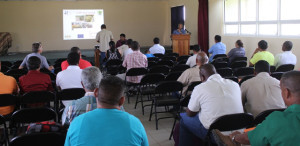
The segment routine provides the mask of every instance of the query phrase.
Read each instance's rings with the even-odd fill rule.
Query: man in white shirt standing
[[[153,39],[154,44],[149,50],[151,55],[152,54],[165,54],[165,48],[159,44],[160,42],[159,37],[158,39],[157,37]]]
[[[100,65],[102,65],[103,61],[103,60],[106,56],[107,49],[108,51],[110,47],[109,46],[109,42],[112,41],[113,41],[113,36],[111,31],[107,30],[106,31],[106,26],[107,25],[103,24],[101,26],[101,31],[97,33],[96,37],[96,41],[101,44],[99,45],[100,55]]]
[[[78,66],[80,58],[80,55],[76,52],[72,52],[68,54],[68,56],[67,61],[69,65],[66,70],[62,71],[57,74],[56,81],[56,85],[59,90],[67,89],[72,88],[83,88],[82,84],[81,83],[81,77],[82,69]],[[61,102],[66,106],[70,103],[71,103],[71,100],[66,100]]]
[[[241,93],[240,88],[238,84],[230,80],[222,78],[216,71],[213,65],[209,64],[205,64],[200,67],[200,77],[202,82],[200,85],[196,86],[192,93],[186,113],[181,113],[180,129],[179,142],[179,146],[193,145],[193,141],[192,139],[193,135],[204,140],[210,126],[215,120],[221,116],[229,114],[242,113],[244,112],[241,100]]]
[[[297,59],[295,55],[293,54],[291,50],[292,50],[293,44],[291,41],[285,41],[282,46],[282,50],[283,52],[279,54],[278,53],[275,57],[274,64],[276,67],[277,68],[282,65],[287,64],[291,64],[296,65],[297,61]]]
[[[201,52],[200,50],[200,46],[199,45],[195,45],[194,47],[193,45],[193,53],[194,55],[188,58],[187,63],[186,61],[186,65],[190,65],[188,66],[193,67],[196,65],[196,60],[197,54]]]
[[[271,109],[285,108],[285,104],[282,98],[281,93],[280,85],[280,81],[270,76],[270,66],[268,62],[263,60],[261,60],[255,64],[255,74],[256,76],[242,83],[241,87],[243,104],[246,112],[250,113],[254,116],[256,116],[260,113],[266,110]]]

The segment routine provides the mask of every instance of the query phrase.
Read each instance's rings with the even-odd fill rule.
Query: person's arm
[[[99,31],[96,36],[96,40],[99,44],[100,42],[100,36]]]
[[[112,42],[114,38],[113,39],[113,35],[111,31],[111,35],[110,38]]]
[[[122,65],[123,67],[127,68],[127,57],[125,57]]]
[[[199,93],[199,89],[197,88],[200,86],[196,86],[191,95],[191,96],[187,109],[186,107],[186,112],[188,116],[192,117],[196,115],[197,115],[197,114],[200,110],[201,107],[200,104],[201,93]]]
[[[279,53],[277,56],[276,54],[274,61],[274,65],[276,68],[279,67],[279,57],[280,59]]]
[[[246,84],[248,84],[244,82],[241,86],[242,102],[243,106],[244,106],[247,100],[246,95],[247,89],[246,85],[247,86]]]
[[[27,55],[23,60],[18,69],[23,69],[26,64],[26,59],[27,61],[26,57],[27,59]]]
[[[233,142],[245,145],[250,145],[250,142],[248,138],[248,133],[241,133],[237,131],[236,131],[229,135],[230,137],[233,141]]]
[[[208,51],[208,53],[212,54],[213,52],[214,46],[212,46]]]
[[[258,48],[256,48],[251,57],[250,62],[249,60],[249,65],[250,67],[254,66],[254,64],[258,61],[255,56],[257,52],[258,54],[258,52],[262,50]]]
[[[233,54],[233,50],[234,49],[230,50],[227,56],[227,58],[230,58]]]
[[[60,73],[58,73],[56,79],[56,87],[58,91],[61,91],[60,82]]]
[[[177,80],[178,81],[182,83],[184,85],[182,86],[187,86],[189,82],[188,77],[189,77],[189,73],[187,69],[186,71],[183,72]]]
[[[199,112],[195,112],[191,111],[188,107],[186,110],[186,114],[190,117],[193,117],[197,115],[198,113]]]

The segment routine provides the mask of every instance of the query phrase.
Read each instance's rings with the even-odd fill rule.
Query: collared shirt
[[[97,33],[96,37],[96,41],[99,41],[100,42],[100,46],[99,48],[101,52],[106,52],[109,48],[109,43],[113,37],[112,32],[105,29],[102,29],[101,31]]]
[[[177,35],[182,34],[186,34],[186,31],[183,29],[182,28],[180,33],[177,29],[173,31],[173,34]]]
[[[280,82],[280,81],[270,76],[269,74],[270,73],[262,72],[260,73],[254,77],[242,83],[241,88],[242,94],[242,98],[245,103],[245,111],[249,113],[253,114],[253,116],[257,116],[260,113],[266,110],[271,109],[285,108],[285,105],[281,95]]]
[[[127,70],[131,69],[132,68],[144,68],[148,66],[148,64],[147,57],[139,51],[133,51],[133,53],[127,55],[123,62],[123,66],[127,68]],[[127,77],[127,81],[134,83],[139,83],[142,77],[143,76],[137,76],[135,77]]]
[[[155,44],[149,49],[151,55],[152,54],[157,54],[155,53],[160,54],[165,54],[165,48],[159,44]]]
[[[283,112],[276,111],[272,113],[260,124],[253,130],[248,132],[248,137],[251,145],[254,146],[278,146],[276,145],[285,146],[295,146],[300,144],[300,131],[299,133],[300,125],[300,106],[299,104],[295,104],[290,106]]]
[[[0,94],[16,94],[18,91],[18,86],[16,81],[13,77],[4,75],[1,71],[0,74]],[[2,106],[4,107],[0,107],[0,114],[2,115],[6,115],[12,113],[14,109],[14,106]]]
[[[186,65],[190,65],[188,66],[193,67],[197,64],[196,63],[197,54],[192,55],[194,56],[189,57],[186,63]]]
[[[31,70],[25,75],[24,75],[19,78],[19,82],[20,88],[23,93],[25,93],[33,91],[53,91],[52,83],[49,75],[40,72],[35,70]]]
[[[209,57],[209,61],[212,62],[214,56],[218,54],[226,54],[226,45],[221,42],[219,42],[215,44],[207,51],[211,54],[213,54]]]
[[[237,57],[245,57],[245,49],[241,47],[239,48],[235,48],[231,49],[227,56],[228,56],[229,60],[229,64],[230,63]]]
[[[177,80],[178,81],[182,83],[184,87],[183,90],[183,94],[184,96],[186,92],[189,84],[192,82],[196,81],[200,81],[200,76],[199,72],[200,72],[199,66],[195,66],[195,67],[187,69],[188,70],[185,70]]]
[[[118,40],[116,44],[116,48],[120,47],[121,46],[126,43],[127,40],[125,39],[124,41]]]
[[[27,62],[30,57],[33,56],[38,56],[36,57],[40,58],[41,62],[41,68],[45,68],[48,69],[49,67],[49,65],[47,61],[46,57],[43,56],[39,53],[30,53],[32,54],[28,54],[24,59],[20,66],[25,67],[26,66],[28,68]]]
[[[142,146],[149,146],[148,141],[146,133],[144,128],[142,124],[139,119],[130,114],[126,112],[121,111],[117,109],[108,109],[98,108],[94,110],[81,115],[75,118],[71,124],[68,130],[65,142],[65,146],[94,146],[98,145],[109,146]]]
[[[152,54],[145,54],[147,58],[156,57]]]
[[[291,52],[293,51],[285,51],[281,53],[276,55],[275,57],[274,66],[276,66],[276,68],[277,68],[282,65],[287,64],[291,64],[296,65],[297,61],[297,57]]]
[[[125,44],[119,47],[117,47],[117,50],[119,50],[119,52],[124,59],[123,55],[124,56],[123,54],[125,53],[123,52],[129,48],[129,46]]]
[[[244,113],[241,98],[241,93],[239,85],[233,81],[226,79],[222,78],[219,74],[215,74],[208,77],[207,81],[195,87],[192,93],[191,98],[189,102],[188,108],[193,112],[199,112],[200,110],[199,117],[200,121],[207,130],[212,122],[221,116],[229,114],[240,113]]]
[[[88,67],[92,66],[90,62],[80,58],[79,63],[79,65],[80,69],[84,69]],[[62,70],[66,70],[69,65],[67,61],[67,60],[63,61],[61,64],[61,68]]]
[[[71,65],[67,67],[67,69],[58,73],[56,79],[56,85],[61,88],[61,90],[65,89],[74,88],[83,88],[81,82],[81,75],[82,69],[78,68],[80,67],[76,65]],[[62,101],[65,106],[68,105],[69,102],[72,102],[69,100],[64,100],[66,101]]]
[[[255,54],[254,55],[251,59],[250,61],[254,66],[258,61],[263,60],[267,61],[270,65],[274,65],[274,58],[273,54],[268,51],[262,51],[258,52]]]

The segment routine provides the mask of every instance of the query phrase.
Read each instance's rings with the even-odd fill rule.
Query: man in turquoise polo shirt
[[[284,74],[281,79],[280,85],[283,99],[285,103],[288,107],[285,111],[282,112],[276,111],[271,114],[260,124],[253,130],[242,134],[242,133],[238,132],[234,132],[228,136],[224,135],[217,130],[214,130],[215,139],[219,145],[223,145],[232,146],[243,144],[255,146],[271,145],[291,146],[300,144],[300,85],[299,87],[300,79],[300,71],[291,71]]]
[[[249,65],[250,66],[254,66],[258,61],[263,60],[267,61],[270,65],[274,65],[274,55],[268,51],[267,52],[268,44],[265,40],[262,40],[258,42],[258,47],[254,52],[250,60]]]

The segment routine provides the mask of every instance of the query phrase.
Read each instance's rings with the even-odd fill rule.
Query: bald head
[[[200,73],[201,81],[204,82],[212,75],[217,73],[215,67],[211,64],[205,64],[201,66],[200,69]]]
[[[201,52],[197,54],[196,60],[196,64],[199,66],[203,65],[208,63],[208,56],[205,54],[207,53]]]
[[[300,98],[300,85],[299,87],[300,79],[300,71],[291,71],[289,72],[288,72],[284,74],[283,75],[281,79],[281,86],[283,86],[283,87],[288,89],[295,97]]]

